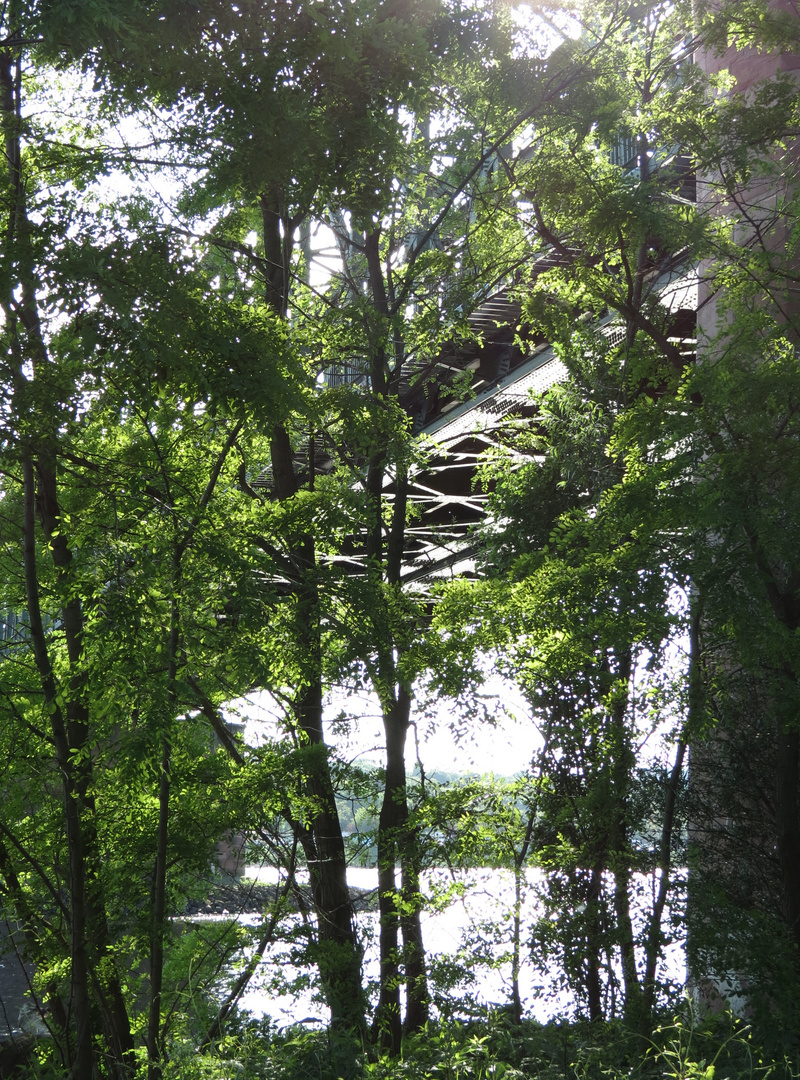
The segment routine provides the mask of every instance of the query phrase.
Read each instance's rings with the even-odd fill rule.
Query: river
[[[510,1003],[511,910],[514,896],[514,879],[510,870],[476,869],[459,873],[455,879],[445,870],[426,871],[421,881],[422,892],[431,902],[422,915],[423,937],[431,969],[445,971],[454,984],[447,990],[438,988],[440,1011],[463,1000],[466,991],[477,1007]],[[308,986],[291,995],[283,986],[289,977],[312,980],[314,973],[297,968],[291,961],[291,946],[283,945],[268,951],[239,1006],[256,1017],[270,1015],[279,1027],[294,1023],[326,1022],[328,1013]],[[530,963],[530,932],[537,915],[536,890],[541,881],[541,870],[528,869],[523,907],[520,989],[525,1014],[544,1021],[573,1012],[572,996],[558,986],[558,971],[543,973]],[[377,912],[360,912],[357,923],[365,946],[364,971],[366,983],[374,987],[378,977]],[[663,970],[670,979],[683,983],[686,974],[683,948],[677,943],[668,948]],[[352,887],[370,890],[377,889],[377,869],[350,867],[347,880]],[[274,876],[255,867],[248,867],[247,876],[275,882]],[[650,892],[648,879],[641,879],[642,893]]]

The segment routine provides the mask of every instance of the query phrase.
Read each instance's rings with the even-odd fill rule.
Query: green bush
[[[400,1056],[391,1057],[340,1033],[325,1028],[300,1025],[277,1031],[268,1018],[253,1020],[244,1013],[233,1014],[220,1041],[201,1054],[189,1036],[173,1039],[163,1080],[469,1080],[800,1080],[800,1062],[781,1051],[769,1052],[748,1024],[729,1015],[699,1017],[688,1004],[684,1014],[664,1021],[647,1040],[617,1024],[524,1021],[518,1025],[502,1010],[477,1020],[430,1023],[425,1030],[404,1040]],[[43,1061],[28,1074],[41,1079],[54,1078],[57,1074]]]

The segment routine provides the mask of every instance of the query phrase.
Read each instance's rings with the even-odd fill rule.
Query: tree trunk
[[[291,229],[283,214],[279,194],[275,192],[262,194],[260,201],[262,216],[262,229],[265,257],[265,300],[281,318],[285,318],[288,310],[289,288],[289,274],[293,241]]]
[[[515,1025],[520,1025],[522,1018],[522,1005],[520,989],[521,947],[522,878],[523,868],[519,865],[515,865],[514,880],[515,890],[512,929],[512,960],[511,983],[512,1013]]]
[[[159,786],[159,811],[157,833],[157,847],[154,871],[150,952],[150,998],[147,1037],[148,1059],[148,1080],[161,1080],[163,1051],[161,1039],[161,1015],[164,962],[164,940],[166,916],[166,896],[171,757],[171,746],[168,733],[163,736]]]
[[[72,966],[72,1004],[76,1027],[76,1070],[79,1075],[90,1077],[95,1066],[93,1041],[92,992],[98,1003],[108,1049],[107,1059],[112,1075],[123,1077],[133,1072],[132,1038],[126,1009],[110,943],[100,872],[101,858],[96,828],[89,735],[89,714],[85,696],[86,679],[81,602],[70,587],[71,550],[61,526],[56,477],[58,401],[49,400],[45,372],[50,363],[39,317],[35,260],[32,250],[20,151],[22,85],[20,58],[5,50],[0,53],[0,109],[5,143],[8,187],[13,201],[5,237],[7,259],[16,261],[18,280],[6,282],[11,295],[19,287],[19,296],[3,296],[3,308],[15,350],[21,384],[24,363],[32,367],[35,411],[30,430],[37,433],[23,460],[24,518],[23,560],[31,637],[36,663],[50,717],[55,752],[62,780],[66,834],[69,853],[70,947]],[[70,671],[65,703],[60,706],[41,615],[35,537],[37,511],[56,569],[61,598],[62,623]]]
[[[421,908],[419,844],[417,830],[408,828],[407,820],[400,839],[400,856],[402,880],[402,907],[401,926],[403,941],[403,961],[406,985],[406,1012],[403,1029],[406,1035],[422,1030],[429,1019],[429,998],[425,954],[420,920]]]
[[[611,705],[610,722],[611,760],[611,826],[610,841],[611,867],[614,877],[614,904],[625,995],[624,1016],[626,1023],[637,1029],[641,1026],[642,990],[636,967],[635,943],[631,913],[630,890],[631,876],[628,819],[628,802],[632,771],[635,759],[626,725],[626,716],[629,699],[627,690],[632,674],[632,658],[629,650],[620,657],[614,676],[614,684],[625,686],[624,694],[611,687],[616,696]]]
[[[393,1053],[399,1053],[402,1031],[400,996],[399,931],[399,900],[396,881],[397,849],[407,820],[406,781],[404,753],[410,710],[410,694],[402,689],[393,702],[382,710],[386,744],[386,776],[377,837],[379,896],[380,995],[374,1022],[374,1032],[379,1045]]]
[[[69,857],[70,939],[71,980],[70,999],[75,1025],[76,1041],[74,1071],[77,1076],[91,1078],[95,1072],[94,1032],[89,984],[89,962],[87,952],[87,925],[84,847],[79,806],[73,772],[73,757],[63,713],[56,699],[56,685],[49,657],[40,608],[35,546],[35,488],[33,461],[26,459],[23,463],[24,501],[24,544],[23,548],[27,606],[31,639],[44,695],[44,703],[50,714],[51,730],[62,782],[65,825]]]
[[[162,718],[165,726],[162,736],[158,802],[159,809],[156,844],[156,856],[153,875],[150,952],[150,997],[147,1036],[148,1060],[148,1080],[160,1080],[162,1073],[163,1050],[161,1034],[161,1027],[164,957],[164,940],[166,929],[166,905],[169,820],[171,785],[171,747],[170,728],[176,701],[176,686],[178,655],[180,644],[180,612],[179,601],[181,578],[181,554],[177,542],[173,557],[173,572],[168,661],[168,713]]]
[[[382,712],[386,742],[386,777],[378,831],[379,910],[380,916],[380,997],[374,1023],[374,1033],[380,1045],[394,1054],[399,1052],[402,1032],[412,1033],[421,1029],[428,1020],[429,999],[420,914],[419,868],[417,838],[409,828],[405,763],[405,745],[410,716],[411,692],[401,685],[394,698]],[[401,1022],[400,983],[406,983],[406,1022]],[[401,868],[401,891],[397,887],[396,872],[398,860]],[[402,928],[403,942],[402,958],[399,946],[399,932]]]
[[[602,988],[600,974],[601,939],[600,910],[600,900],[602,893],[602,879],[605,861],[602,857],[593,864],[587,898],[586,924],[587,928],[586,973],[587,1002],[590,1022],[603,1021]]]
[[[536,817],[535,807],[530,807],[522,845],[514,857],[514,883],[515,889],[512,934],[512,1006],[514,1022],[519,1025],[522,1019],[522,1006],[520,990],[521,949],[522,906],[523,884],[525,873],[525,866],[531,845]]]
[[[322,726],[322,663],[315,545],[313,536],[301,536],[288,555],[295,568],[296,634],[305,661],[302,682],[291,705],[294,721],[310,745],[321,748],[304,783],[316,811],[311,824],[312,847],[304,846],[309,864],[313,901],[318,924],[317,964],[333,1024],[363,1035],[366,1023],[366,1004],[362,983],[361,956],[350,894],[346,879],[346,855]],[[262,196],[261,202],[265,256],[267,263],[266,300],[283,319],[287,314],[292,239],[290,224],[282,220],[279,199],[274,196]],[[281,501],[294,497],[299,490],[291,441],[284,425],[275,424],[270,448],[275,496]],[[313,456],[310,456],[311,482],[313,487]]]
[[[798,802],[798,767],[800,755],[800,734],[796,728],[787,729],[780,725],[777,734],[777,744],[775,806],[778,855],[781,868],[784,916],[795,946],[800,956],[800,816]]]
[[[72,761],[70,765],[70,801],[77,813],[80,838],[73,854],[83,862],[73,902],[78,902],[85,940],[84,947],[90,986],[98,1003],[112,1074],[123,1078],[133,1071],[133,1040],[121,985],[113,958],[101,875],[102,855],[97,834],[90,745],[89,709],[85,699],[84,640],[83,615],[80,602],[68,587],[72,555],[66,537],[61,529],[54,464],[47,453],[37,464],[38,486],[37,504],[44,533],[48,540],[60,584],[65,588],[66,598],[62,606],[62,621],[71,673],[67,701],[64,707],[65,733]]]
[[[314,844],[314,855],[308,862],[318,929],[317,962],[333,1025],[356,1032],[365,1033],[366,1002],[363,993],[360,950],[355,929],[351,900],[346,878],[346,854],[322,729],[322,700],[320,680],[316,679],[297,703],[298,724],[310,743],[322,751],[313,763],[306,781],[306,789],[312,800],[316,810],[311,828]]]
[[[643,983],[642,1035],[650,1035],[655,998],[657,968],[663,937],[661,926],[670,884],[672,843],[678,794],[687,744],[686,736],[684,732],[678,741],[674,762],[667,785],[659,854],[659,886],[651,914],[646,945],[645,971]]]
[[[689,630],[688,713],[686,722],[677,744],[674,762],[667,784],[659,852],[659,885],[651,915],[646,944],[645,972],[643,982],[643,1035],[650,1037],[655,999],[657,967],[663,939],[662,922],[670,885],[672,865],[671,853],[679,791],[690,731],[698,729],[702,695],[700,656],[700,632],[702,605],[693,592]]]
[[[614,872],[614,902],[625,995],[624,1008],[624,1019],[626,1024],[638,1031],[642,1025],[642,990],[636,967],[636,955],[630,905],[630,888],[631,874],[626,858],[619,863]]]

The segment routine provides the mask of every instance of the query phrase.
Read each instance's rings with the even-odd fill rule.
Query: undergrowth
[[[164,1075],[172,1080],[340,1080],[800,1080],[800,1062],[778,1033],[771,1041],[772,1049],[766,1050],[767,1038],[758,1039],[748,1025],[729,1016],[697,1018],[688,1009],[685,1015],[668,1018],[645,1041],[618,1024],[558,1023],[540,1024],[529,1020],[516,1027],[501,1013],[480,1021],[431,1024],[422,1032],[405,1040],[399,1057],[390,1057],[328,1030],[309,1030],[301,1025],[278,1032],[265,1023],[242,1022],[206,1055],[197,1055],[191,1046],[174,1046],[171,1065]]]

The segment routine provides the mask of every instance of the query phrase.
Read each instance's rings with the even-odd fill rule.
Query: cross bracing
[[[566,377],[568,371],[549,343],[533,339],[524,353],[517,343],[509,349],[509,368],[493,381],[473,384],[474,396],[467,401],[446,401],[422,427],[419,436],[429,444],[429,461],[410,477],[408,499],[416,507],[417,517],[408,533],[403,579],[410,581],[431,581],[457,573],[472,572],[481,541],[481,530],[491,527],[486,515],[490,492],[481,487],[479,467],[482,456],[500,449],[509,454],[502,432],[510,426],[535,416],[535,398]],[[692,274],[678,264],[649,283],[666,308],[673,313],[675,329],[669,339],[679,341],[688,361],[695,351],[694,313],[696,306],[696,283]],[[595,323],[611,347],[625,340],[626,330],[616,313],[608,312]],[[486,302],[493,315],[509,300],[504,292],[496,306],[493,299]],[[508,469],[518,467],[521,460],[508,455]],[[503,328],[495,326],[495,335],[502,338]],[[386,495],[392,495],[392,483],[387,483]]]
[[[458,404],[423,428],[421,435],[429,444],[430,460],[409,481],[409,501],[415,506],[418,518],[408,532],[404,577],[408,581],[433,580],[456,573],[470,572],[480,544],[480,527],[485,525],[489,492],[481,488],[478,473],[480,458],[503,445],[497,436],[512,418],[518,420],[533,414],[534,408],[531,393],[541,393],[565,376],[567,370],[554,355],[551,347],[539,345],[530,357],[520,356],[512,371],[469,401]]]
[[[509,454],[503,431],[536,415],[535,398],[566,377],[568,371],[550,344],[520,325],[522,307],[506,287],[484,301],[469,318],[472,337],[450,343],[431,361],[409,363],[409,378],[398,399],[412,419],[414,433],[426,446],[425,461],[409,473],[407,499],[413,509],[406,536],[402,578],[407,582],[429,583],[453,575],[474,572],[482,531],[490,527],[487,514],[491,491],[482,486],[479,466],[484,456],[502,449],[512,470],[531,458]],[[651,280],[650,288],[674,314],[676,330],[669,336],[689,359],[694,353],[694,311],[696,307],[696,283],[678,259],[674,267]],[[321,434],[301,440],[295,452],[295,469],[300,477],[311,469],[321,475],[335,466],[336,453]],[[350,549],[329,557],[330,563],[349,573],[362,573],[366,555],[355,541]],[[608,312],[594,323],[611,347],[622,343],[626,329],[615,312]],[[454,376],[466,372],[472,375],[469,397],[464,400],[453,391]],[[252,487],[267,492],[273,485],[269,466],[253,482]],[[395,479],[387,472],[382,494],[389,504],[395,497]],[[536,263],[537,273],[554,265],[550,256]]]

